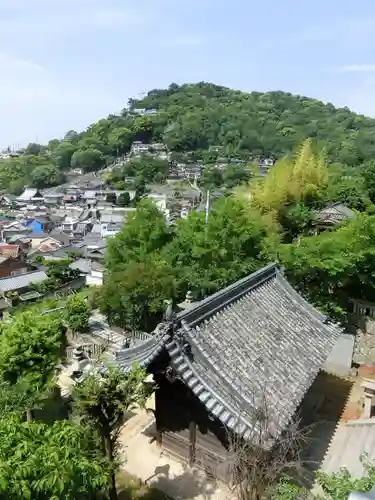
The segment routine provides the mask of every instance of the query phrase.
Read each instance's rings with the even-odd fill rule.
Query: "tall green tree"
[[[58,167],[64,170],[68,170],[71,166],[71,160],[73,155],[77,150],[77,145],[70,142],[64,139],[53,151],[53,157],[55,160]]]
[[[108,241],[106,260],[107,268],[111,271],[123,269],[131,262],[141,262],[148,258],[150,254],[162,248],[171,239],[172,235],[163,215],[151,200],[142,200],[138,205],[136,211],[129,216],[122,230],[113,238]]]
[[[110,323],[132,331],[138,330],[151,332],[161,320],[166,307],[165,301],[175,298],[176,292],[174,272],[167,264],[149,261],[137,263],[129,263],[123,271],[113,272],[104,283],[101,291],[99,305],[101,312],[106,315]]]
[[[105,165],[105,159],[101,151],[95,148],[91,148],[83,150],[78,150],[72,155],[71,160],[71,164],[72,168],[81,168],[85,172],[89,172],[98,170]]]
[[[64,358],[65,338],[65,329],[60,318],[46,315],[35,316],[33,312],[26,311],[18,314],[8,322],[4,322],[1,326],[0,343],[0,380],[7,382],[12,385],[23,384],[31,396],[43,393],[53,384],[57,364]]]
[[[145,383],[147,372],[135,365],[130,372],[124,373],[114,367],[107,367],[106,373],[101,376],[97,374],[88,374],[81,383],[75,385],[73,392],[73,402],[75,415],[82,422],[97,430],[103,442],[106,457],[111,467],[110,500],[118,500],[115,477],[115,471],[117,463],[116,450],[119,434],[119,430],[129,412],[145,404],[152,391],[152,386]]]
[[[258,212],[254,211],[249,214],[241,202],[232,198],[220,198],[210,209],[207,225],[204,213],[191,213],[187,219],[179,221],[174,239],[165,247],[162,253],[163,257],[176,271],[179,278],[182,282],[185,293],[187,288],[195,291],[198,296],[209,294],[233,282],[260,267],[274,257],[273,253],[275,249],[274,235],[264,220]]]
[[[89,329],[89,321],[91,313],[90,307],[85,299],[80,295],[72,295],[68,300],[64,312],[65,322],[71,329],[75,333],[86,333]]]
[[[117,201],[118,206],[123,207],[128,207],[131,201],[129,192],[124,192],[119,195]]]

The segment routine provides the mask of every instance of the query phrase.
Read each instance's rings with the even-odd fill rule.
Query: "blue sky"
[[[69,129],[81,130],[99,118],[122,109],[129,97],[137,97],[153,88],[168,86],[172,82],[208,81],[247,91],[282,90],[318,98],[375,117],[375,0],[318,0],[308,2],[299,0],[10,0],[0,0],[0,147],[15,144],[23,145],[30,141],[44,142],[54,137],[60,137]]]

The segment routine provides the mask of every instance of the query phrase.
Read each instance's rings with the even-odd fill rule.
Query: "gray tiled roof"
[[[164,346],[168,352],[171,363],[179,376],[214,416],[229,428],[247,438],[254,430],[254,414],[265,399],[270,420],[270,439],[276,438],[282,429],[286,427],[335,344],[341,332],[335,325],[327,324],[326,318],[305,301],[287,282],[275,264],[264,268],[200,302],[190,309],[179,314],[174,334],[160,336],[144,344],[144,350],[118,353],[117,361],[124,366],[129,366],[134,359],[141,359],[143,364],[151,362]]]
[[[0,291],[3,292],[11,291],[15,290],[19,290],[28,286],[32,283],[38,283],[43,281],[48,278],[44,271],[37,271],[28,273],[13,277],[6,278],[0,279]]]

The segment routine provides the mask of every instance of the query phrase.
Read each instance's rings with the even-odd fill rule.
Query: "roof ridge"
[[[276,276],[279,265],[274,262],[237,281],[234,283],[200,301],[192,308],[182,312],[177,315],[179,321],[183,321],[193,327],[207,318],[218,312],[229,304],[237,300],[250,291],[272,278]]]

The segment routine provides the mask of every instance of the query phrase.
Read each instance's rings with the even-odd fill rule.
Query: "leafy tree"
[[[218,188],[224,185],[224,178],[223,173],[220,169],[216,168],[211,168],[213,169],[204,169],[202,179],[201,177],[200,184],[209,189]]]
[[[34,143],[29,143],[24,152],[27,155],[33,155],[37,156],[42,152],[43,148],[44,147],[40,144]]]
[[[27,383],[23,380],[12,385],[11,383],[0,379],[0,420],[8,417],[10,413],[24,416],[34,405],[40,401],[42,395],[36,391],[31,394],[30,392],[30,388]]]
[[[128,413],[136,408],[145,404],[147,399],[151,394],[152,387],[144,382],[147,376],[146,371],[134,365],[130,372],[125,374],[117,368],[108,367],[104,375],[92,374],[87,375],[81,383],[75,385],[73,392],[73,402],[75,414],[83,422],[97,430],[103,442],[106,457],[111,466],[111,477],[110,500],[118,500],[115,478],[116,456],[116,448],[120,428],[126,418]]]
[[[316,154],[313,150],[312,144],[309,140],[304,142],[296,154],[295,158],[285,158],[276,163],[263,179],[255,180],[250,187],[252,195],[252,202],[264,212],[278,212],[290,203],[310,202],[320,197],[326,186],[328,179],[328,172],[324,159],[321,154]]]
[[[53,383],[56,367],[64,356],[65,336],[65,330],[60,319],[46,315],[36,316],[31,312],[26,311],[15,316],[12,320],[1,325],[0,346],[0,380],[15,386],[22,384],[25,389],[25,393],[32,396],[41,395]],[[29,412],[28,419],[32,418]]]
[[[108,193],[106,197],[106,201],[109,203],[116,204],[117,199],[116,194],[117,193],[111,192],[113,193]]]
[[[80,276],[80,271],[76,269],[72,269],[70,266],[72,259],[68,258],[69,259],[62,259],[54,261],[50,261],[46,263],[46,273],[49,279],[53,281],[54,286],[58,286],[69,282]]]
[[[79,150],[74,153],[71,158],[71,166],[74,168],[81,168],[85,172],[95,171],[103,167],[105,163],[105,159],[103,155],[100,150],[93,148],[83,150]]]
[[[172,299],[175,295],[175,283],[172,269],[164,264],[148,261],[144,263],[131,263],[126,266],[125,270],[113,272],[103,285],[100,300],[100,311],[106,315],[110,323],[133,331],[138,330],[151,332],[161,320],[166,307],[165,301]]]
[[[0,377],[4,380],[14,384],[22,380],[29,381],[37,387],[46,387],[52,379],[56,366],[63,356],[65,330],[60,319],[45,315],[36,316],[29,311],[15,315],[10,322],[6,322],[1,325],[0,346]]]
[[[297,203],[285,206],[284,208],[280,210],[278,217],[278,221],[282,227],[282,228],[285,233],[285,241],[290,242],[301,234],[305,234],[312,228],[314,220],[316,219],[316,212],[308,206],[304,204]]]
[[[330,178],[325,192],[322,199],[328,204],[331,203],[340,202],[352,209],[363,211],[371,207],[371,203],[365,180],[362,176],[352,172],[353,168],[347,171],[341,169],[341,170]]]
[[[232,198],[220,198],[211,207],[207,225],[204,213],[191,213],[187,219],[179,221],[176,230],[176,236],[162,251],[163,258],[175,269],[183,282],[185,290],[180,293],[186,293],[186,287],[194,291],[199,295],[209,294],[233,282],[258,268],[263,264],[269,262],[275,247],[274,235],[266,222],[259,213],[253,210],[250,215],[242,203]]]
[[[84,298],[80,295],[72,295],[68,300],[66,304],[65,315],[65,320],[67,324],[72,330],[74,332],[78,333],[83,333],[88,331],[89,327],[89,322],[91,311],[89,306]]]
[[[108,241],[107,252],[107,266],[110,271],[123,268],[130,262],[143,262],[149,255],[163,247],[171,238],[171,233],[166,223],[163,215],[151,200],[142,200],[139,204],[134,214],[131,214],[123,228],[116,236]]]
[[[280,248],[280,258],[287,271],[289,278],[300,291],[322,309],[333,315],[340,316],[349,306],[349,298],[356,298],[371,301],[375,301],[375,287],[373,267],[375,248],[375,217],[364,214],[358,214],[358,216],[336,230],[323,233],[319,235],[301,238],[300,243],[285,246]]]
[[[110,470],[106,462],[100,455],[100,451],[95,442],[82,427],[72,421],[58,421],[50,425],[37,422],[22,422],[16,415],[0,419],[0,500],[23,500],[27,498],[38,500],[88,500],[92,498],[96,498],[99,493],[106,494],[108,490],[110,475]]]
[[[127,207],[129,206],[131,201],[129,192],[124,192],[119,195],[117,201],[117,205],[121,207]]]
[[[366,188],[367,188],[370,199],[374,204],[375,202],[375,160],[372,159],[362,164],[360,172],[365,181]]]
[[[77,145],[65,140],[64,140],[53,150],[53,156],[55,160],[58,167],[64,170],[68,170],[71,166],[71,160],[73,155],[77,150]]]
[[[44,188],[50,186],[54,186],[60,184],[64,182],[64,175],[60,169],[53,165],[42,165],[38,166],[30,174],[32,185],[38,188]]]

